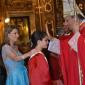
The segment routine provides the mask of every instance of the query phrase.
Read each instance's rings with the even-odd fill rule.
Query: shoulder
[[[10,47],[10,46],[6,44],[2,46],[2,49],[9,49]]]
[[[3,56],[1,57],[6,56],[6,54],[7,54],[9,49],[9,45],[5,44],[2,46],[2,52],[1,50],[2,55]]]
[[[30,58],[30,59],[42,57],[45,55],[41,52],[37,52],[33,54]]]
[[[12,49],[9,45],[8,45],[6,44],[2,46],[2,54],[4,52],[8,53],[13,50]]]

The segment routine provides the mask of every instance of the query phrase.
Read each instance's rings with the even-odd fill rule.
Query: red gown
[[[40,51],[40,53],[37,53],[32,56],[28,62],[28,71],[29,69],[28,73],[29,71],[30,85],[51,85],[51,80],[50,76],[48,63],[46,57],[45,59],[44,53],[43,55]]]
[[[65,37],[62,39],[60,39],[61,51],[60,60],[62,72],[64,81],[64,85],[80,85],[79,78],[79,74],[78,63],[78,55],[80,60],[82,67],[83,70],[84,68],[83,72],[85,72],[85,65],[84,67],[85,63],[84,65],[85,60],[84,57],[82,59],[82,53],[84,56],[83,52],[85,53],[84,50],[82,51],[83,50],[79,51],[80,53],[81,54],[77,55],[77,53],[72,49],[71,48],[68,44],[68,42],[71,38],[73,35],[69,35],[71,36]],[[81,24],[80,27],[81,30],[80,31],[81,34],[85,35],[85,22]],[[80,50],[81,49],[83,49],[79,47],[82,45],[78,45]],[[85,82],[85,79],[82,81]],[[84,85],[85,85],[85,83],[83,84]]]

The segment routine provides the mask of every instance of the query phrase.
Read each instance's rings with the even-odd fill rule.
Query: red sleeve
[[[32,58],[29,62],[29,73],[30,77],[31,85],[51,85],[51,82],[49,70],[48,62],[47,62],[42,54],[38,54]]]

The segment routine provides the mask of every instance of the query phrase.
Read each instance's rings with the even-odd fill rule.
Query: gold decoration
[[[52,11],[52,7],[50,3],[46,3],[45,8],[46,13],[47,12],[51,12]]]

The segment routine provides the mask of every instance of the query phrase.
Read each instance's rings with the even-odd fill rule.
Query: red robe
[[[71,48],[68,44],[68,42],[71,38],[73,36],[69,36],[67,37],[66,37],[60,40],[61,42],[60,43],[61,47],[61,51],[60,60],[62,72],[64,81],[64,85],[80,85],[79,79],[79,75],[78,62],[78,56],[76,52],[72,49]],[[83,24],[82,23],[80,27],[81,31],[80,29],[81,34],[83,34],[84,36],[85,32],[84,29],[85,31],[85,25]],[[85,63],[82,63],[81,58],[80,56],[80,60],[83,65]],[[80,54],[81,52],[82,51],[83,53],[84,49],[83,51],[81,49]],[[84,57],[83,59],[85,60]],[[84,67],[85,69],[85,66],[83,66]],[[84,85],[85,85],[85,83],[83,84]],[[84,71],[85,73],[85,70]]]
[[[80,36],[78,40],[78,54],[80,61],[82,71],[83,75],[83,78],[82,85],[85,85],[85,38],[82,36]]]
[[[38,54],[33,55],[30,59],[28,63],[29,77],[30,81],[30,85],[51,85],[51,80],[50,76],[48,63],[44,55],[45,54],[40,53],[36,53]]]
[[[62,75],[59,63],[59,55],[51,53],[50,54],[48,58],[49,65],[50,69],[51,77],[53,81],[62,79]]]
[[[71,37],[70,35],[69,37],[63,40],[61,40],[61,49],[62,47],[61,51],[60,60],[62,72],[64,81],[64,85],[79,85],[79,81],[78,83],[79,79],[79,76],[77,75],[78,73],[78,61],[76,56],[75,58],[76,54],[71,48],[70,50],[70,45],[69,47],[68,42]],[[75,81],[75,79],[76,79],[76,80]]]

